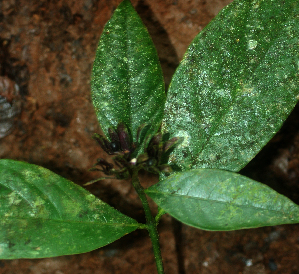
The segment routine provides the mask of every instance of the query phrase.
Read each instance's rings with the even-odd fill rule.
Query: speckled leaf
[[[22,162],[10,160],[0,160],[0,259],[38,258],[74,254],[87,252],[108,244],[138,228],[138,222],[122,214],[77,185],[42,167]]]
[[[142,124],[146,123],[152,125],[147,134],[152,134],[156,132],[161,124],[166,96],[165,96],[163,76],[156,50],[150,37],[140,18],[134,9],[129,0],[125,0],[118,7],[104,29],[97,50],[93,68],[91,85],[92,99],[96,112],[98,120],[105,134],[107,134],[109,127],[116,127],[119,122],[125,123],[130,129],[135,140],[137,132],[137,128]]]
[[[177,165],[183,170],[198,168],[215,168],[238,171],[248,163],[274,135],[279,129],[297,102],[299,91],[299,0],[236,0],[221,12],[192,42],[174,76],[168,93],[163,128],[163,132],[170,132],[171,136],[184,136],[184,142],[171,155],[170,162]]]
[[[227,171],[212,169],[195,169],[171,175],[166,179],[146,190],[146,192],[163,210],[182,222],[191,226],[206,230],[215,230],[224,231],[275,225],[297,223],[299,222],[299,206],[284,196],[279,194],[267,186],[235,173]]]

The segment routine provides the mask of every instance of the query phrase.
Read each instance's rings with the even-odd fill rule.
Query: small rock
[[[13,127],[15,117],[20,113],[21,109],[21,103],[18,85],[7,77],[3,76],[0,76],[0,138],[4,138],[6,136],[10,133]]]

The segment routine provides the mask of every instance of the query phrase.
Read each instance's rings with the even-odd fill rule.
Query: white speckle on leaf
[[[251,50],[252,50],[256,48],[258,43],[256,40],[249,40],[248,43],[248,49]]]
[[[36,201],[34,201],[34,205],[33,203],[34,207],[38,207],[44,205],[45,203],[45,202],[41,197],[37,197]]]
[[[16,205],[18,204],[23,200],[19,198],[21,197],[14,191],[12,192],[8,195],[9,203],[10,205],[14,205],[12,204]]]
[[[93,217],[95,220],[99,219],[99,214],[94,214]]]
[[[34,212],[30,211],[28,213],[31,217],[35,217],[36,215]]]
[[[91,194],[87,194],[85,197],[86,197],[86,200],[90,201],[88,202],[93,202],[95,200],[95,196]]]
[[[259,2],[255,3],[255,5],[253,7],[253,9],[257,9],[259,6]]]
[[[8,244],[6,243],[0,243],[0,254],[2,254],[8,246]]]
[[[178,137],[183,137],[183,141],[178,147],[178,148],[182,148],[187,147],[189,146],[190,138],[190,136],[188,132],[183,130],[181,130],[175,135]]]

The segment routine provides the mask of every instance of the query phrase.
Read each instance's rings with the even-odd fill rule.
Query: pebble
[[[21,110],[21,98],[19,92],[19,86],[14,82],[5,76],[0,76],[0,138],[4,138],[6,136],[10,134],[13,128],[15,118],[17,117]]]

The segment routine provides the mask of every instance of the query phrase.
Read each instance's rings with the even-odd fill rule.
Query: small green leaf
[[[299,91],[299,0],[236,0],[221,12],[192,42],[172,80],[168,94],[166,105],[165,116],[162,127],[162,132],[168,132],[173,136],[184,137],[184,142],[170,155],[170,162],[177,165],[183,170],[199,168],[215,168],[238,171],[248,163],[274,135],[279,129],[297,102]]]
[[[151,126],[147,134],[152,136],[158,129],[162,120],[165,101],[165,94],[163,77],[157,53],[152,41],[147,31],[140,18],[134,9],[129,0],[124,0],[115,11],[113,16],[106,25],[103,31],[97,50],[93,68],[91,86],[92,99],[96,112],[98,120],[106,136],[110,126],[116,128],[119,122],[123,122],[131,131],[134,141],[136,141],[137,130],[139,126],[145,123]]]
[[[150,187],[146,192],[160,207],[175,218],[186,224],[205,230],[224,231],[277,225],[284,224],[299,223],[299,206],[284,196],[279,194],[267,186],[245,177],[238,174],[226,171],[213,169],[197,169],[174,174],[157,184]]]
[[[37,258],[84,253],[102,247],[137,229],[139,225],[136,221],[122,214],[97,198],[87,191],[79,186],[42,167],[22,162],[10,160],[0,160],[0,259]]]

